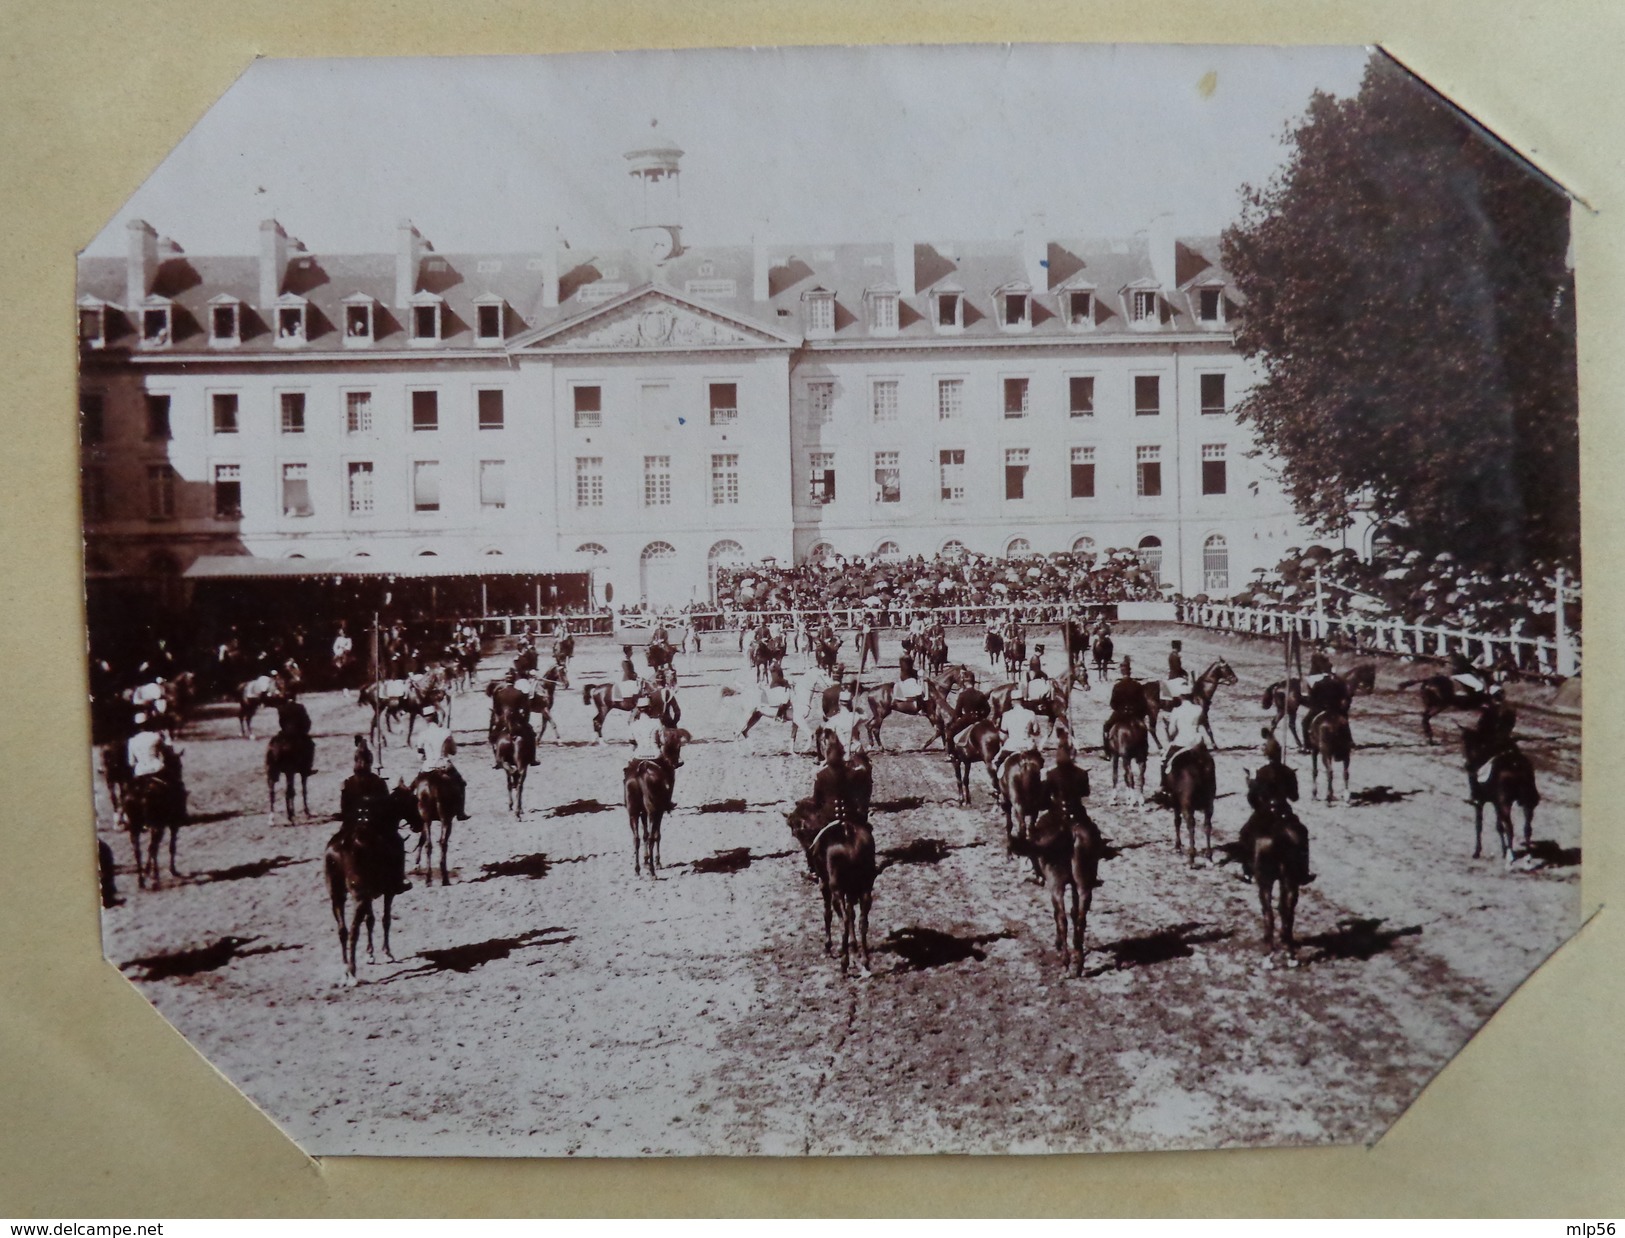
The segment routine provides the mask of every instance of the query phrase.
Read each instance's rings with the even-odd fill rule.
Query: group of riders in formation
[[[763,717],[807,723],[819,761],[809,794],[788,817],[825,896],[827,947],[833,911],[842,914],[844,971],[849,937],[867,959],[866,919],[875,866],[868,807],[880,719],[889,711],[927,717],[956,766],[982,760],[1004,809],[1012,847],[1032,855],[1036,874],[1073,887],[1075,903],[1085,907],[1101,840],[1082,803],[1089,781],[1078,765],[1067,705],[1078,665],[1092,652],[1102,680],[1112,659],[1110,623],[1064,627],[1066,670],[1052,680],[1043,642],[1026,651],[1026,634],[1016,617],[989,625],[983,649],[1016,680],[984,691],[970,666],[947,666],[947,634],[928,616],[916,615],[904,633],[895,681],[865,689],[861,677],[879,658],[879,627],[866,618],[853,634],[858,673],[849,675],[829,618],[786,629],[768,617],[739,631],[758,675],[757,697],[740,733],[746,737]],[[329,879],[351,974],[364,897],[370,950],[372,897],[384,897],[386,950],[390,898],[409,888],[402,824],[419,833],[432,858],[431,824],[441,821],[441,873],[451,821],[469,819],[450,715],[451,684],[471,682],[483,648],[473,624],[457,623],[431,669],[402,624],[378,633],[375,680],[362,684],[351,672],[360,662],[347,625],[341,622],[331,645],[331,683],[356,684],[357,700],[374,708],[375,731],[356,738],[352,773],[340,789],[340,827],[328,850]],[[583,702],[597,704],[596,733],[613,710],[628,713],[631,756],[622,773],[638,859],[658,866],[659,817],[669,808],[683,741],[674,655],[698,644],[698,633],[686,628],[676,646],[663,624],[651,632],[640,674],[631,644],[623,645],[618,682],[584,687]],[[142,885],[141,829],[153,830],[149,869],[156,885],[161,829],[170,828],[170,872],[174,874],[174,827],[187,819],[176,683],[148,663],[136,684],[119,695],[129,710],[129,738],[103,746],[103,760],[117,808],[131,831]],[[1168,796],[1181,763],[1205,766],[1210,783],[1212,673],[1192,680],[1180,641],[1172,640],[1161,681],[1137,680],[1130,656],[1119,658],[1100,744],[1109,757],[1122,727],[1162,745],[1162,795]],[[1263,728],[1262,764],[1247,777],[1250,816],[1237,841],[1245,875],[1262,886],[1267,934],[1274,932],[1263,876],[1264,856],[1282,885],[1283,942],[1292,946],[1286,891],[1311,882],[1308,834],[1292,807],[1299,787],[1270,725]],[[521,635],[512,665],[485,689],[491,701],[487,735],[495,767],[510,770],[510,805],[550,723],[556,687],[566,687],[575,638],[561,631],[551,645],[551,666],[541,672],[540,635]],[[1514,713],[1488,670],[1457,654],[1441,688],[1480,710],[1478,723],[1465,733],[1469,780],[1480,814],[1498,761],[1517,753]],[[278,770],[307,777],[315,772],[310,717],[298,699],[303,677],[290,659],[247,681],[239,691],[251,731],[250,701],[275,708],[280,723],[267,754],[268,779]],[[1305,708],[1303,751],[1324,718],[1346,725],[1359,675],[1336,674],[1324,642],[1312,649],[1306,675],[1275,686]],[[408,747],[417,760],[411,783],[391,785],[376,771],[373,744],[387,745],[389,718],[400,710],[408,714]],[[1011,826],[1013,768],[1036,762],[1036,791]],[[812,656],[815,668],[793,689],[782,664],[788,643]],[[357,898],[357,917],[347,936],[339,896],[346,890]],[[1053,765],[1044,764],[1045,720],[1057,738]],[[1057,945],[1065,949],[1057,901]],[[237,654],[222,644],[222,663]],[[1077,682],[1088,689],[1087,664]]]

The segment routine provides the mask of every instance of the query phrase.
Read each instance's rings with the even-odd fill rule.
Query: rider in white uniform
[[[457,820],[469,820],[465,808],[466,782],[451,760],[457,751],[457,745],[452,731],[444,724],[439,708],[430,704],[422,710],[424,724],[417,734],[417,750],[421,756],[420,773],[442,772],[455,787]]]
[[[843,688],[839,696],[839,706],[836,713],[822,723],[825,730],[829,730],[841,744],[843,751],[849,755],[853,753],[860,742],[857,738],[857,729],[860,720],[852,708],[852,693],[847,689]]]
[[[1005,710],[1000,720],[1001,734],[1001,748],[995,759],[995,770],[1000,769],[1005,761],[1014,754],[1027,751],[1040,753],[1042,731],[1039,717],[1019,699],[1012,699],[1010,707]]]
[[[1202,714],[1201,706],[1191,698],[1186,690],[1176,696],[1174,708],[1164,717],[1165,734],[1168,742],[1163,758],[1162,773],[1164,782],[1175,757],[1184,752],[1205,748],[1205,739],[1201,728]]]

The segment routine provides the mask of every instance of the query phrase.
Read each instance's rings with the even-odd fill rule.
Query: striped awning
[[[389,556],[330,558],[269,558],[247,555],[208,555],[197,558],[183,574],[189,580],[233,580],[332,577],[368,578],[384,576],[400,578],[585,575],[589,574],[575,562],[544,562],[529,556],[483,555],[475,557],[422,555],[405,559]]]

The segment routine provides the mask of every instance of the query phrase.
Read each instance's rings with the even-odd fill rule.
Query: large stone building
[[[1306,536],[1232,409],[1253,377],[1229,329],[1238,309],[1211,240],[1182,239],[1155,225],[1128,241],[1053,236],[1039,219],[1006,243],[949,243],[908,234],[878,243],[796,246],[760,237],[737,247],[687,248],[677,201],[680,150],[663,146],[626,155],[639,201],[626,245],[587,253],[545,235],[533,254],[442,254],[405,221],[394,254],[318,255],[266,220],[256,257],[191,257],[140,220],[129,224],[127,258],[81,261],[79,315],[87,566],[93,576],[248,576],[259,562],[275,572],[592,572],[600,601],[670,603],[702,598],[718,563],[850,555],[1138,548],[1177,592],[1224,595]]]

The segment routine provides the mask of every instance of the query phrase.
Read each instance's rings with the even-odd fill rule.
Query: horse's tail
[[[582,699],[584,705],[591,705],[592,684],[584,684],[582,690]]]
[[[1267,708],[1274,707],[1277,688],[1277,685],[1271,684],[1265,688],[1261,700],[1261,708]]]

